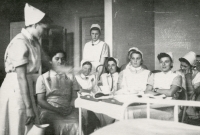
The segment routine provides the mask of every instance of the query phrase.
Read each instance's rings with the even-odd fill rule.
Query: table
[[[78,108],[79,108],[79,131],[81,134],[82,128],[82,121],[81,108],[83,108],[94,112],[99,113],[105,114],[113,118],[118,120],[122,120],[127,119],[127,105],[128,107],[130,103],[138,102],[142,102],[137,100],[141,100],[141,98],[139,98],[134,95],[131,96],[126,96],[127,100],[123,105],[119,105],[103,102],[101,101],[97,102],[89,100],[78,98],[75,101],[75,107]],[[152,107],[150,108],[155,108],[168,107],[173,105],[161,105],[155,104],[150,106]],[[140,106],[134,106],[130,108],[135,109],[147,108],[147,105],[138,105]]]

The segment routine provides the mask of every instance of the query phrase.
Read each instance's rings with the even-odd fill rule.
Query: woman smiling
[[[177,75],[177,74],[172,72],[171,70],[173,66],[173,57],[171,52],[167,53],[160,53],[157,57],[159,61],[161,70],[161,72],[157,73],[151,75],[148,80],[148,84],[146,89],[146,93],[156,94],[161,93],[159,94],[164,94],[168,97],[173,97],[175,93],[181,89],[182,84],[182,80],[181,76]]]

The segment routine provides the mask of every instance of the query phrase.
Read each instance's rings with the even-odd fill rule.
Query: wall
[[[159,66],[158,61],[156,57],[158,53],[163,52],[169,52],[169,51],[173,52],[174,58],[174,66],[173,70],[175,70],[179,69],[179,63],[178,58],[184,56],[187,52],[192,51],[196,52],[196,53],[200,54],[200,45],[199,47],[200,39],[199,35],[200,33],[200,1],[198,0],[155,0],[155,61],[156,61],[155,65],[156,69],[159,69]]]
[[[113,56],[118,58],[120,62],[120,65],[125,64],[128,50],[131,47],[137,47],[143,52],[144,56],[144,64],[151,70],[155,69],[154,68],[154,18],[154,14],[153,10],[154,10],[153,0],[115,0],[113,3]]]
[[[81,54],[79,50],[81,45],[80,44],[80,30],[79,26],[81,17],[94,16],[104,15],[104,0],[52,0],[49,2],[44,2],[46,3],[38,2],[31,2],[30,4],[38,8],[43,11],[47,12],[52,19],[55,25],[58,25],[63,27],[67,29],[67,49],[69,49],[67,56],[71,64],[76,66],[77,67],[79,66],[80,60],[80,54]],[[1,32],[0,40],[1,44],[0,49],[0,64],[0,70],[4,70],[3,60],[3,56],[5,51],[5,49],[9,42],[9,35],[10,37],[9,28],[10,22],[24,21],[23,20],[23,14],[24,2],[19,3],[14,5],[15,4],[11,3],[7,2],[5,6],[5,3],[1,3],[0,11],[2,11],[0,13],[6,15],[6,18],[2,18],[5,16],[0,15],[0,30],[1,28],[0,34]]]

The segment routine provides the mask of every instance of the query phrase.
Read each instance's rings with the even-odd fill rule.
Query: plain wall
[[[157,54],[161,52],[172,52],[174,56],[174,66],[173,70],[175,70],[179,69],[180,65],[180,63],[178,59],[183,56],[190,51],[194,51],[195,53],[200,54],[200,35],[199,37],[200,31],[200,1],[198,0],[155,0],[155,54],[155,65],[156,69],[160,69],[159,64],[157,58]]]
[[[144,56],[144,65],[145,65],[151,70],[155,69],[154,68],[154,36],[154,14],[153,10],[154,10],[153,0],[115,0],[113,3],[113,56],[119,59],[121,65],[125,64],[126,62],[127,55],[129,48],[133,47],[137,47],[138,48],[143,52]]]

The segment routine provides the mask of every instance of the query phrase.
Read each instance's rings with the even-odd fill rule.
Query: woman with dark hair
[[[36,90],[37,100],[40,107],[40,119],[42,123],[43,124],[47,123],[51,126],[47,128],[46,133],[48,135],[64,135],[68,134],[73,135],[77,135],[78,131],[78,113],[75,112],[73,102],[76,97],[76,93],[73,86],[73,76],[72,74],[63,72],[63,70],[66,66],[66,63],[65,52],[61,51],[58,50],[51,53],[51,58],[50,63],[52,66],[51,70],[39,76],[36,85]]]
[[[163,94],[167,96],[168,97],[174,97],[174,93],[175,95],[180,89],[181,91],[182,84],[182,80],[181,76],[171,71],[172,67],[173,69],[173,57],[171,52],[168,53],[162,53],[158,54],[157,59],[158,57],[159,63],[160,61],[161,72],[152,74],[149,78],[148,81],[146,89],[146,93],[155,94],[153,95],[159,94]]]
[[[146,88],[147,80],[150,74],[150,71],[145,69],[142,67],[143,59],[143,53],[138,49],[134,51],[133,50],[130,54],[130,61],[129,63],[124,70],[120,72],[118,83],[118,92],[117,90],[116,94],[133,94],[142,93],[144,92]]]
[[[101,76],[101,81],[103,86],[102,87],[102,92],[105,94],[114,94],[117,89],[117,86],[118,78],[120,70],[118,66],[119,62],[118,63],[118,59],[111,57],[109,57],[106,62],[108,62],[104,65],[106,65],[106,73],[103,73]]]
[[[48,28],[51,21],[45,13],[35,8],[28,4],[26,4],[24,9],[25,19],[25,28],[23,28],[19,34],[14,37],[9,44],[6,50],[4,59],[5,61],[5,65],[6,77],[1,87],[0,94],[0,135],[23,135],[25,131],[25,125],[28,125],[32,123],[39,123],[37,115],[37,110],[34,97],[35,92],[33,84],[33,74],[37,74],[41,65],[41,54],[40,45],[39,41]]]
[[[92,24],[91,28],[90,29],[90,33],[92,40],[86,43],[83,50],[83,59],[84,61],[88,61],[92,63],[93,68],[94,72],[99,65],[104,65],[104,63],[106,59],[106,57],[109,57],[109,46],[104,42],[99,39],[101,34],[101,28],[99,24]],[[103,68],[101,67],[100,66],[98,72],[97,76],[98,80],[102,72]]]

